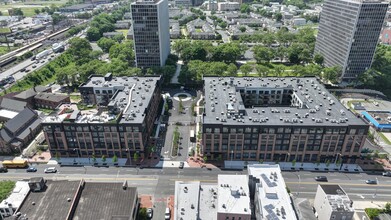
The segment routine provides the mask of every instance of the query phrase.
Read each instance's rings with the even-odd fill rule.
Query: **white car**
[[[169,220],[171,217],[170,210],[167,206],[165,213],[165,220]]]
[[[46,173],[56,173],[57,171],[58,170],[54,167],[51,167],[47,168],[43,171]]]
[[[391,171],[386,171],[388,172],[383,172],[382,175],[384,176],[391,177]]]

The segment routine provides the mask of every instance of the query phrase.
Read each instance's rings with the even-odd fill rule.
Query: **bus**
[[[25,160],[6,160],[2,162],[3,167],[8,168],[26,168],[28,166],[28,162]]]
[[[190,141],[192,142],[196,142],[196,137],[194,131],[195,130],[190,130]]]

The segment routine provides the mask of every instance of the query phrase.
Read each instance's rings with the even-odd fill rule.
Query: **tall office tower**
[[[320,21],[319,30],[315,47],[315,53],[319,53],[324,56],[324,64],[327,66],[340,66],[342,69],[342,75],[341,79],[344,81],[351,81],[370,68],[380,33],[388,7],[388,3],[382,2],[378,0],[326,0],[323,5]]]
[[[132,19],[133,23],[134,45],[136,60],[136,66],[142,68],[156,66],[163,66],[170,52],[170,34],[168,8],[168,0],[138,0],[131,4]]]

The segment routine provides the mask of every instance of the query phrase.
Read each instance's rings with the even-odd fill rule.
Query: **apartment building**
[[[142,68],[156,66],[163,66],[170,52],[170,32],[168,6],[168,0],[137,0],[131,4],[131,8],[133,24],[132,23],[133,33],[133,37],[136,61],[136,66]]]
[[[150,138],[161,101],[160,88],[160,77],[113,77],[110,73],[105,76],[90,76],[87,82],[83,83],[79,89],[84,103],[88,109],[79,109],[77,105],[73,104],[64,104],[59,107],[55,113],[47,117],[42,123],[45,137],[52,155],[58,155],[62,157],[79,157],[90,158],[94,156],[99,157],[103,156],[112,157],[115,155],[119,158],[131,158],[136,153],[143,157],[149,142]]]
[[[324,64],[327,66],[340,66],[342,69],[342,80],[347,81],[353,81],[361,74],[371,67],[374,55],[389,3],[378,0],[326,0],[323,5],[320,17],[319,31],[317,37],[315,49],[315,53],[319,53],[324,56]]]
[[[362,120],[348,110],[331,94],[325,88],[318,79],[313,77],[297,78],[255,78],[204,77],[205,110],[203,116],[202,137],[202,152],[210,159],[234,160],[277,161],[317,162],[334,161],[340,159],[345,163],[354,163],[359,156],[367,135],[369,126]]]

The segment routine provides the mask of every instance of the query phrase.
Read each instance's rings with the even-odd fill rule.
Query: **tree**
[[[92,154],[92,159],[95,164],[96,161],[96,155],[94,154]]]
[[[118,157],[114,154],[113,158],[112,156],[112,161],[113,163],[117,163],[118,161]]]
[[[296,163],[296,162],[295,158],[292,162],[292,167],[295,167]]]
[[[35,14],[40,14],[41,10],[40,12],[40,9],[36,8],[34,11]]]
[[[318,53],[314,55],[314,59],[313,59],[315,63],[321,66],[323,65],[324,59],[324,57],[320,54]]]
[[[106,53],[108,53],[111,47],[112,46],[117,43],[116,42],[116,41],[110,38],[102,37],[104,38],[100,38],[97,42],[97,45]]]
[[[59,161],[61,158],[61,154],[58,152],[56,152],[55,156],[57,161]]]
[[[98,28],[94,27],[90,27],[87,31],[87,39],[90,41],[98,41],[102,36]]]
[[[121,43],[117,43],[110,47],[109,54],[110,59],[117,58],[123,61],[128,63],[129,66],[134,66],[135,54],[134,56],[133,46],[133,42],[131,41],[124,41]]]
[[[12,16],[18,16],[23,17],[24,15],[23,10],[22,12],[21,8],[13,8],[12,11],[13,12],[9,14]]]
[[[243,65],[239,68],[242,73],[246,76],[251,72],[253,68],[252,65],[246,63],[246,64]]]
[[[89,62],[91,60],[90,59],[89,55],[92,50],[92,48],[90,44],[86,39],[82,38],[74,38],[69,41],[70,45],[68,50],[67,51],[72,57],[76,62],[77,65],[81,65]]]
[[[363,73],[359,75],[357,79],[359,83],[363,84],[367,86],[375,86],[376,84],[376,78],[379,78],[381,75],[381,73],[372,68],[369,68],[368,70]]]
[[[137,162],[139,158],[139,155],[136,151],[133,156],[134,161]]]
[[[285,71],[285,67],[281,65],[278,65],[277,67],[276,65],[273,71],[274,75],[277,77],[282,77]]]
[[[256,68],[256,72],[257,72],[259,77],[267,77],[269,73],[269,68],[265,66],[261,65],[256,65],[255,70]]]
[[[248,15],[251,11],[250,5],[245,3],[243,3],[242,5],[241,3],[240,10],[241,13],[247,13]]]
[[[204,156],[203,159],[204,163],[206,163],[208,159],[207,156]]]
[[[231,63],[230,63],[227,68],[227,75],[230,76],[237,76],[237,72],[238,70],[235,64]]]
[[[272,53],[271,49],[261,46],[256,46],[253,48],[254,56],[255,60],[256,58],[257,63],[262,63],[267,62],[268,64],[272,58]]]
[[[246,27],[244,26],[240,26],[239,29],[242,33],[246,31]]]
[[[391,211],[391,202],[387,202],[385,205],[385,209],[383,210],[387,213],[390,213]]]
[[[148,219],[147,212],[147,208],[140,208],[138,214],[137,219],[140,220],[146,220]]]
[[[120,43],[124,40],[125,36],[124,38],[124,35],[115,35],[112,39],[117,42]]]
[[[332,83],[337,83],[339,81],[339,77],[340,77],[342,71],[341,68],[342,67],[336,66],[332,67],[330,67],[324,68],[323,75],[323,79]]]
[[[101,159],[104,164],[106,161],[106,155],[102,155]]]
[[[52,24],[53,26],[58,24],[59,22],[65,18],[65,16],[58,14],[53,14],[52,17]]]
[[[281,13],[279,12],[277,12],[276,14],[275,12],[274,19],[276,19],[277,22],[280,22],[281,21],[283,17]]]
[[[330,163],[330,160],[326,160],[326,165],[325,163],[326,167],[329,167]]]

